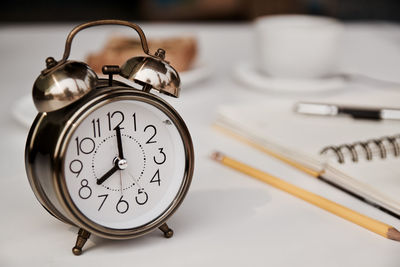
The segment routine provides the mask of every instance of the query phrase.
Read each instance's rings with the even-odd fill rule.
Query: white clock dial
[[[142,226],[155,220],[167,210],[176,197],[182,185],[185,173],[185,151],[182,137],[172,119],[159,109],[150,104],[134,100],[120,100],[105,104],[94,111],[79,123],[66,148],[64,166],[64,176],[69,194],[76,207],[90,220],[102,226],[114,229],[130,229]]]

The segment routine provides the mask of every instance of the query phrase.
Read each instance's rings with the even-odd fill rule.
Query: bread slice
[[[86,61],[91,68],[98,73],[101,73],[101,70],[104,65],[118,65],[120,66],[132,57],[144,55],[140,40],[123,36],[114,36],[109,38],[104,47],[100,52],[92,53],[87,56]],[[169,62],[178,72],[186,71],[190,69],[196,57],[197,51],[197,40],[193,37],[186,36],[182,37],[177,37],[153,39],[149,39],[148,42],[149,49],[151,54],[154,54],[158,48],[163,48],[166,52],[165,60]]]

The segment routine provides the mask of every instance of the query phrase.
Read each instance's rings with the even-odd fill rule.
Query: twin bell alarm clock
[[[118,20],[100,20],[79,25],[72,30],[67,38],[63,58],[58,61],[51,57],[46,59],[46,67],[33,84],[33,101],[39,113],[33,122],[26,142],[25,161],[27,175],[34,194],[45,209],[52,215],[61,221],[79,228],[77,240],[72,250],[75,255],[81,255],[84,244],[91,234],[110,239],[128,239],[143,235],[159,228],[168,239],[174,233],[165,222],[175,212],[182,202],[189,188],[194,170],[194,153],[190,134],[180,115],[165,101],[152,93],[156,91],[172,97],[178,97],[180,89],[180,78],[175,69],[164,60],[165,51],[159,48],[154,54],[150,54],[144,32],[135,24]],[[138,33],[145,56],[129,58],[123,66],[105,65],[102,69],[107,78],[102,79],[84,62],[68,60],[74,36],[83,29],[100,25],[120,25],[130,27]],[[120,75],[119,80],[113,78]]]

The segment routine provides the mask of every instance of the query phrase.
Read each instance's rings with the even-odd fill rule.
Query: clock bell
[[[65,107],[79,99],[95,88],[98,82],[98,77],[94,71],[84,62],[68,60],[73,39],[78,32],[86,28],[101,25],[121,25],[133,28],[139,35],[141,41],[143,52],[147,55],[134,57],[126,61],[121,67],[117,66],[103,66],[103,74],[109,74],[110,86],[112,85],[112,75],[117,74],[144,87],[142,90],[148,92],[153,89],[173,97],[178,97],[180,90],[180,80],[179,75],[175,69],[165,60],[165,50],[159,48],[154,55],[150,54],[146,38],[141,28],[135,24],[119,20],[101,20],[83,24],[74,28],[67,37],[63,58],[57,62],[53,57],[46,58],[46,69],[44,69],[34,83],[32,94],[34,103],[39,112],[51,112]]]

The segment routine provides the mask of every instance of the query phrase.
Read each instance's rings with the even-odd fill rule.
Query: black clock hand
[[[119,126],[115,127],[115,128],[117,139],[118,149],[119,157],[120,159],[124,159],[122,144],[122,141],[120,127]]]
[[[118,170],[119,170],[118,166],[116,163],[108,172],[104,174],[101,178],[97,179],[97,184],[100,185],[105,181],[113,174]]]
[[[104,174],[101,178],[97,179],[97,184],[100,185],[105,181],[113,174],[118,170],[122,170],[126,168],[126,161],[124,158],[122,144],[122,140],[120,128],[118,125],[114,130],[116,131],[117,142],[118,148],[119,159],[116,159],[115,164],[108,172]]]

